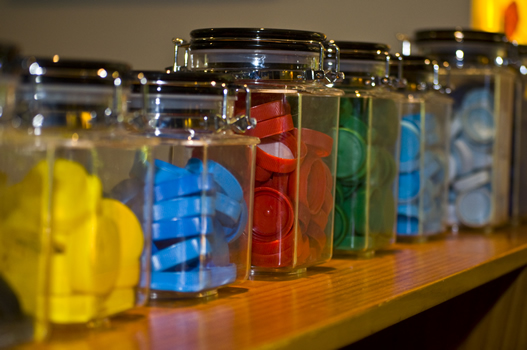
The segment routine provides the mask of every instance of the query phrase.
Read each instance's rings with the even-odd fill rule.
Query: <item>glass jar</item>
[[[7,348],[22,342],[33,340],[41,340],[47,332],[47,324],[44,316],[40,298],[44,290],[43,278],[45,277],[45,268],[48,261],[48,256],[42,248],[42,240],[36,240],[32,242],[32,250],[35,254],[27,255],[28,250],[23,251],[19,249],[7,250],[13,232],[6,230],[0,223],[0,348]],[[17,48],[10,44],[0,43],[0,145],[4,144],[7,135],[6,126],[6,121],[13,118],[14,99],[20,64],[17,54]],[[6,187],[7,175],[3,170],[0,174],[0,197],[3,209],[12,203],[6,203]],[[18,271],[12,268],[13,263],[26,266],[25,275],[19,277],[14,274]],[[23,285],[14,280],[22,280],[23,277],[28,285],[34,288],[26,290]],[[5,216],[4,209],[0,215],[2,224]],[[32,306],[24,307],[23,301]],[[25,257],[29,258],[23,262]]]
[[[398,89],[399,93],[403,94],[399,166],[398,190],[397,225],[397,241],[403,241],[408,240],[421,242],[434,235],[438,235],[446,231],[446,223],[448,184],[448,171],[450,124],[452,99],[439,92],[441,87],[438,82],[439,64],[425,56],[413,56],[404,56],[401,63],[402,76],[406,84]],[[398,67],[392,66],[396,72]]]
[[[524,179],[527,175],[527,162],[525,158],[527,155],[527,45],[512,46],[515,52],[516,58],[514,66],[518,74],[518,78],[516,83],[514,127],[513,132],[513,142],[511,174],[511,210],[512,222],[519,225],[527,219],[527,184]]]
[[[336,162],[336,128],[338,124],[338,110],[341,91],[326,87],[326,83],[338,78],[338,73],[323,70],[326,35],[319,33],[304,31],[258,28],[211,28],[192,31],[188,51],[188,69],[194,71],[227,73],[233,76],[237,83],[245,84],[251,88],[251,116],[258,124],[245,135],[260,137],[261,142],[256,151],[256,160],[251,258],[253,275],[300,275],[305,273],[307,267],[327,262],[332,257],[334,179]]]
[[[11,114],[14,103],[15,92],[18,79],[18,75],[20,70],[20,64],[18,56],[18,48],[14,45],[8,43],[0,42],[0,118],[5,115]]]
[[[336,45],[340,48],[341,68],[345,75],[344,81],[335,85],[346,92],[340,102],[340,119],[338,131],[338,146],[334,244],[335,254],[349,254],[370,257],[377,250],[389,247],[395,240],[395,232],[397,201],[397,181],[401,96],[391,91],[389,80],[389,68],[390,58],[387,45],[374,43],[337,41]],[[331,63],[335,53],[329,53],[327,64]]]
[[[508,52],[509,44],[504,34],[462,30],[424,30],[416,32],[415,42],[423,54],[444,63],[439,71],[441,84],[448,86],[451,91],[450,95],[454,100],[451,127],[451,141],[449,165],[449,223],[455,232],[460,226],[470,228],[480,228],[488,230],[508,222],[509,209],[510,166],[514,86],[516,74],[508,64]]]
[[[17,92],[16,115],[4,121],[4,133],[1,144],[0,159],[2,205],[0,226],[3,233],[1,242],[3,276],[18,296],[21,309],[24,313],[55,324],[99,324],[109,316],[145,303],[148,291],[148,274],[144,257],[149,253],[151,189],[151,166],[142,173],[135,172],[132,166],[136,157],[150,161],[150,152],[143,139],[133,137],[123,129],[127,66],[119,63],[63,60],[56,56],[51,59],[28,59],[24,62],[25,70]],[[44,262],[49,254],[49,264]],[[132,180],[134,187],[128,186]]]
[[[246,128],[245,108],[242,118],[235,113],[235,103],[246,101],[248,105],[250,97],[245,88],[234,86],[232,77],[224,75],[189,72],[177,72],[169,74],[158,72],[136,72],[130,100],[130,111],[134,113],[136,129],[144,135],[158,139],[160,143],[154,150],[155,175],[154,181],[150,299],[204,297],[216,296],[218,288],[242,282],[249,277],[254,181],[254,167],[258,138],[237,135],[232,132],[232,128]]]

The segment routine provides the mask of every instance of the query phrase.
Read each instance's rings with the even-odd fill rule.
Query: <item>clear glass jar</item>
[[[524,160],[527,155],[527,45],[512,46],[513,53],[515,50],[516,59],[513,64],[518,74],[516,85],[514,117],[512,161],[511,172],[511,210],[512,222],[515,224],[520,224],[526,221],[527,217],[527,184],[524,179],[527,175],[527,161]]]
[[[228,73],[234,77],[237,83],[245,84],[251,88],[251,117],[257,121],[257,125],[245,134],[262,139],[256,150],[256,160],[252,240],[252,275],[303,275],[308,267],[327,262],[332,257],[334,179],[336,163],[336,128],[338,124],[339,90],[326,87],[326,83],[337,78],[337,73],[323,70],[325,34],[304,31],[258,28],[212,28],[191,31],[191,42],[188,47],[189,69],[193,71]]]
[[[141,134],[158,139],[160,143],[154,150],[155,177],[154,181],[150,299],[205,297],[216,295],[218,288],[242,282],[249,277],[254,181],[254,167],[258,138],[236,135],[230,129],[245,127],[245,109],[241,110],[242,116],[235,112],[235,104],[250,99],[246,89],[235,86],[231,76],[190,72],[177,72],[169,74],[158,72],[136,72],[130,100],[130,110],[135,116],[134,123]]]
[[[146,166],[143,172],[134,171],[133,165],[136,156],[148,163],[151,155],[145,140],[132,136],[123,129],[127,66],[119,63],[62,60],[56,56],[52,59],[26,59],[22,79],[17,92],[16,114],[5,121],[0,154],[1,188],[3,208],[1,212],[2,252],[3,276],[17,294],[22,312],[53,324],[97,324],[107,317],[143,304],[148,294],[148,271],[144,257],[149,253],[150,216],[148,208],[151,204],[151,166]]]
[[[450,186],[449,195],[449,223],[455,232],[459,227],[491,229],[507,223],[509,218],[509,198],[511,146],[515,73],[508,63],[508,52],[509,44],[504,34],[462,30],[423,30],[416,33],[415,40],[419,50],[424,54],[443,63],[439,72],[441,84],[449,87],[451,96],[454,100],[451,128],[451,141],[449,167]]]
[[[398,92],[403,94],[399,166],[397,221],[397,241],[424,241],[429,237],[446,232],[446,220],[448,192],[448,170],[450,126],[452,99],[439,92],[441,87],[438,82],[439,65],[435,61],[423,56],[403,56],[401,64],[402,76],[406,83],[404,87],[399,87]],[[397,65],[391,67],[397,70]]]
[[[341,68],[345,75],[344,81],[335,85],[346,92],[340,102],[340,118],[338,132],[338,146],[334,244],[335,254],[351,254],[366,257],[373,256],[376,250],[387,248],[395,242],[395,232],[397,201],[397,172],[398,166],[401,95],[392,92],[389,83],[389,49],[387,45],[372,43],[337,41],[336,45],[340,48]],[[332,63],[334,53],[330,53],[328,63]]]
[[[0,42],[0,119],[5,115],[11,114],[14,103],[15,92],[18,80],[18,75],[20,72],[20,62],[18,56],[18,48],[12,44]]]
[[[41,340],[47,332],[47,326],[40,297],[44,294],[44,283],[45,269],[49,257],[44,250],[43,238],[32,241],[31,254],[29,249],[12,249],[14,244],[9,245],[13,232],[4,228],[4,225],[0,224],[0,348],[7,348],[22,342],[33,340]],[[5,143],[7,133],[5,121],[13,119],[14,98],[20,65],[15,46],[0,42],[0,145]],[[4,223],[6,209],[12,204],[7,202],[6,190],[7,174],[2,170],[0,174],[0,196],[2,208],[0,223]],[[13,265],[25,265],[24,269],[25,275],[17,275],[22,270],[12,269]]]

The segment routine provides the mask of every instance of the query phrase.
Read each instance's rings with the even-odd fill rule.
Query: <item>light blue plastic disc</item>
[[[456,212],[460,222],[465,225],[471,227],[481,227],[487,225],[490,221],[492,201],[490,191],[484,187],[468,192],[459,195],[456,202]]]

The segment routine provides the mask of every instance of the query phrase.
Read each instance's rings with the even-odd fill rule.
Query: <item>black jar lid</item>
[[[19,52],[18,48],[14,45],[10,43],[4,42],[0,42],[0,71],[9,70],[12,68],[14,63],[17,59]]]
[[[492,43],[507,43],[508,39],[504,33],[489,32],[473,30],[469,30],[458,28],[453,29],[429,29],[416,31],[415,36],[415,42],[431,42],[429,41],[437,42],[441,41],[444,42],[451,42],[464,43],[469,42]]]
[[[424,56],[414,55],[410,55],[408,56],[402,56],[403,73],[409,71],[416,72],[423,72],[434,73],[434,64],[433,60],[428,57]]]
[[[142,92],[141,85],[145,83],[148,85],[148,92],[160,94],[203,94],[214,95],[223,94],[222,86],[226,87],[232,85],[235,81],[233,76],[227,74],[183,71],[168,73],[160,71],[135,71],[131,73],[133,78],[132,85],[132,92],[137,93]],[[140,82],[143,77],[147,81]]]
[[[520,56],[521,57],[527,57],[527,45],[519,45],[517,46],[518,48],[518,53]]]
[[[25,70],[23,78],[23,82],[30,82],[32,77],[39,77],[39,83],[74,84],[118,85],[125,79],[127,79],[130,71],[130,66],[124,63],[116,62],[69,59],[62,59],[57,56],[52,58],[46,57],[33,58],[35,57],[28,58],[25,63]],[[119,82],[115,81],[120,78]]]
[[[380,43],[362,42],[340,41],[335,41],[335,44],[339,47],[340,51],[340,58],[343,59],[366,60],[373,60],[386,61],[386,58],[389,54],[390,47],[388,45]],[[327,57],[330,58],[332,57],[332,53],[328,53]]]
[[[326,35],[322,33],[298,30],[263,28],[206,28],[191,31],[190,50],[207,49],[245,49],[276,50],[299,51],[309,51],[320,52],[322,42],[326,41]]]

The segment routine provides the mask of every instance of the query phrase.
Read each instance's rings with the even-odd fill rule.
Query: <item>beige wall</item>
[[[411,34],[417,28],[456,26],[468,26],[470,17],[470,0],[330,0],[323,1],[303,0],[138,0],[0,0],[0,38],[9,40],[19,44],[25,54],[48,55],[57,53],[63,57],[108,59],[126,61],[138,69],[160,69],[171,64],[172,56],[171,37],[176,36],[187,38],[190,30],[198,28],[240,26],[281,28],[311,30],[323,32],[333,39],[384,42],[398,49],[395,33],[402,32]]]

